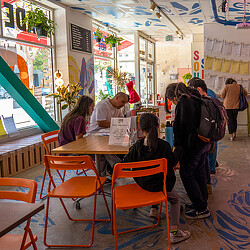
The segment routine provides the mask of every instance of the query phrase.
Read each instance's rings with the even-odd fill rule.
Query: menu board
[[[91,38],[91,30],[88,30],[78,26],[74,24],[71,24],[71,48],[72,50],[76,50],[78,51],[92,53]]]

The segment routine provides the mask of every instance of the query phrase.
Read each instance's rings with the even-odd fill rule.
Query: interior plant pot
[[[100,43],[102,38],[96,38],[96,42]]]
[[[38,37],[47,37],[48,36],[48,32],[41,27],[37,27],[35,28],[36,32],[36,33]]]
[[[110,43],[111,45],[111,47],[116,47],[116,43]]]

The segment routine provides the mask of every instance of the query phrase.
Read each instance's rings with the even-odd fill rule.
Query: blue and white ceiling
[[[150,0],[56,0],[62,3],[93,17],[93,18],[119,30],[123,33],[127,33],[134,30],[139,30],[156,39],[157,40],[170,34],[175,34],[176,28],[164,16],[160,21],[156,16],[157,11],[151,12],[150,9],[151,4]],[[196,33],[203,33],[203,24],[208,23],[215,22],[211,6],[210,0],[155,0],[155,2],[176,25],[178,26],[185,36]],[[234,21],[242,21],[244,12],[243,9],[243,0],[229,0],[229,10],[226,14],[221,11],[218,14],[219,18]],[[246,11],[247,21],[250,16],[250,0],[248,0]],[[222,0],[213,0],[216,2],[217,8],[221,5]]]

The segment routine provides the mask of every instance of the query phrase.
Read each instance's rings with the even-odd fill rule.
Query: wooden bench
[[[43,157],[45,154],[45,149],[42,142],[41,138],[41,134],[37,134],[35,135],[26,137],[8,142],[0,143],[0,177],[5,177],[12,176],[19,173],[43,163]],[[51,145],[52,148],[54,148],[58,145]]]

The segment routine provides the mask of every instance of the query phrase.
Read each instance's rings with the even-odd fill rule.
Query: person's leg
[[[179,225],[180,213],[180,198],[178,194],[174,188],[173,188],[171,192],[167,192],[167,195],[168,201],[171,205],[170,218],[170,231],[177,230]]]
[[[238,110],[234,109],[235,110],[232,110],[233,119],[234,123],[233,128],[233,136],[235,139],[236,135],[237,127],[237,122]]]
[[[210,172],[210,168],[208,159],[208,155],[205,163],[205,168],[206,174],[207,184],[211,184]]]
[[[211,174],[215,174],[216,163],[217,161],[216,162],[217,154],[217,146],[218,142],[215,142],[214,152],[212,153],[208,153],[208,159],[209,163],[210,171]]]
[[[207,208],[208,190],[206,178],[207,177],[206,170],[208,164],[207,163],[207,152],[203,152],[205,153],[201,154],[199,162],[197,166],[196,173],[196,177],[199,187],[200,190],[202,195],[202,198],[204,202],[204,205],[206,202],[206,207],[201,208],[199,209],[203,210]],[[210,172],[209,174],[209,179],[210,177]]]
[[[195,208],[196,211],[200,211],[205,209],[207,206],[207,200],[203,200],[203,193],[201,192],[200,185],[197,180],[198,177],[201,184],[201,179],[204,186],[202,189],[207,188],[206,178],[205,165],[202,166],[203,173],[202,176],[197,176],[196,171],[197,171],[197,167],[201,157],[204,153],[208,151],[209,147],[209,145],[205,145],[200,151],[196,152],[194,156],[186,162],[181,162],[180,169],[180,174],[183,184],[188,195]]]
[[[117,155],[113,154],[107,154],[105,155],[104,155],[107,161],[108,161],[112,168],[113,168],[116,163],[120,163],[122,161]]]
[[[179,230],[180,211],[180,198],[178,194],[173,188],[171,192],[167,192],[168,200],[168,201],[171,205],[170,218],[170,240],[172,244],[177,243],[183,241],[187,239],[191,236],[191,233],[188,231],[182,231],[180,228]]]
[[[226,109],[227,114],[228,118],[228,129],[230,136],[231,141],[233,138],[234,123],[233,114],[233,110],[229,109]]]

